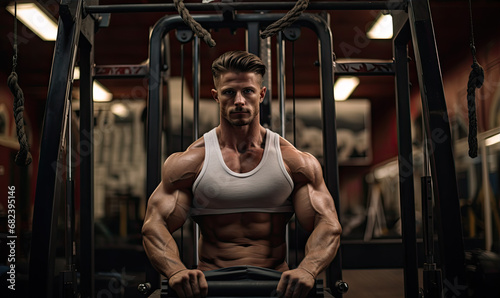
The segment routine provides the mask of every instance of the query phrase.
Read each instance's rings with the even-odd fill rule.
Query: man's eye
[[[226,90],[221,93],[224,95],[231,95],[235,92],[232,90]]]
[[[253,93],[253,90],[252,89],[246,89],[243,91],[245,94],[249,94]]]

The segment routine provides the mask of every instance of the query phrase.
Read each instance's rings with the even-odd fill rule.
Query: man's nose
[[[245,99],[243,95],[242,96],[241,92],[237,92],[235,98],[234,104],[239,106],[240,105],[244,105],[245,103]]]

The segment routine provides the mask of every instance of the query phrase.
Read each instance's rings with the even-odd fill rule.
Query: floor
[[[391,298],[404,297],[404,292],[403,269],[369,269],[365,270],[342,270],[343,280],[349,284],[349,291],[343,296],[346,298],[368,297],[373,298],[382,297],[386,298],[389,297]]]

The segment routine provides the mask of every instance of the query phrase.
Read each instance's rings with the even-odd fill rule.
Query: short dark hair
[[[216,84],[221,75],[228,72],[234,72],[238,73],[243,72],[252,72],[261,75],[261,77],[264,77],[266,70],[266,66],[259,57],[246,51],[230,51],[223,54],[213,61],[211,68],[214,80],[214,84]]]

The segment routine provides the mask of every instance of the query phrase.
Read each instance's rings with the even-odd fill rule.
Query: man
[[[341,230],[332,198],[324,182],[320,163],[311,155],[299,151],[283,138],[261,126],[259,119],[259,104],[263,101],[266,91],[262,84],[265,66],[258,57],[243,51],[226,52],[213,62],[212,67],[215,88],[210,92],[220,107],[220,125],[195,142],[184,152],[172,154],[163,165],[161,182],[150,198],[143,228],[145,250],[154,267],[169,280],[169,285],[182,297],[203,297],[207,295],[208,287],[203,271],[240,265],[248,265],[273,269],[283,272],[277,288],[278,295],[286,297],[306,297],[309,290],[313,288],[317,275],[332,261],[338,249]],[[192,270],[186,268],[180,259],[177,246],[171,234],[183,225],[189,215],[198,223],[201,231],[198,269]],[[311,234],[306,244],[305,257],[296,269],[290,270],[285,261],[286,249],[285,228],[294,211],[299,222]]]

